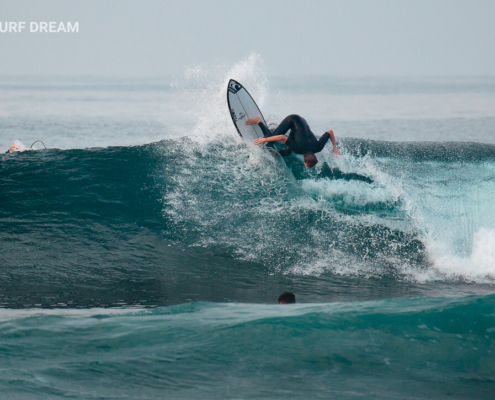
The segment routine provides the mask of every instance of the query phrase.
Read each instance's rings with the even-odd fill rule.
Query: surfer
[[[286,117],[272,133],[262,121],[260,117],[249,118],[244,124],[251,125],[257,124],[261,129],[265,137],[254,140],[255,145],[263,146],[264,143],[271,142],[282,142],[286,144],[286,147],[278,152],[283,156],[288,156],[293,152],[297,154],[304,154],[304,164],[306,168],[312,168],[319,162],[314,153],[321,152],[329,139],[330,139],[333,146],[332,153],[336,156],[342,155],[337,148],[333,131],[329,130],[322,135],[318,141],[310,128],[305,119],[298,115],[293,114]],[[289,136],[284,135],[290,130]]]

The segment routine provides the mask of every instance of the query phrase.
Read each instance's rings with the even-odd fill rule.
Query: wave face
[[[1,388],[6,398],[54,398],[63,397],[108,399],[113,398],[280,398],[288,396],[296,398],[363,398],[408,399],[415,398],[464,399],[493,399],[495,368],[493,360],[495,338],[494,295],[442,298],[391,299],[365,302],[310,304],[286,306],[267,305],[192,303],[146,310],[0,310],[0,356],[2,360]]]
[[[65,305],[101,306],[131,304],[166,305],[191,300],[226,301],[273,301],[274,291],[286,286],[297,288],[311,301],[328,300],[343,295],[342,284],[349,286],[350,299],[366,299],[357,293],[365,286],[372,297],[421,293],[425,290],[491,290],[495,276],[495,202],[495,145],[464,143],[397,143],[342,139],[343,158],[336,160],[323,151],[318,168],[307,172],[295,155],[282,161],[260,150],[250,149],[233,137],[200,143],[184,138],[140,146],[77,150],[49,150],[1,155],[0,236],[2,246],[2,304],[12,307]],[[371,178],[372,183],[353,178],[352,174]],[[351,179],[336,179],[350,173]]]

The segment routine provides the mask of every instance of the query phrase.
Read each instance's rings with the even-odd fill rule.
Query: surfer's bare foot
[[[254,118],[250,118],[246,120],[245,124],[248,125],[259,124],[261,122],[261,118],[259,117],[252,117]]]

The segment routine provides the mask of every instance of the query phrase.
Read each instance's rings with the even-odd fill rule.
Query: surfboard
[[[245,122],[248,118],[259,116],[266,127],[267,124],[261,112],[256,103],[247,90],[238,82],[232,79],[230,79],[227,90],[227,101],[231,116],[238,133],[244,140],[248,146],[254,146],[253,141],[257,138],[264,137],[262,130],[257,124],[253,125],[246,125]],[[282,168],[286,167],[281,155],[274,149],[265,145],[262,147],[269,152],[275,161]]]
[[[263,123],[267,125],[265,120],[261,112],[256,103],[247,90],[238,82],[232,79],[228,82],[227,95],[227,99],[228,105],[233,122],[240,136],[247,142],[252,144],[255,139],[263,136],[261,129],[258,125],[245,125],[246,120],[253,117],[260,117]]]

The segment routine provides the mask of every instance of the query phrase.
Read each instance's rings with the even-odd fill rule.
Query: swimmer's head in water
[[[8,151],[10,153],[17,151],[18,151],[18,147],[16,143],[14,143],[16,142],[12,143]]]
[[[287,292],[282,293],[278,298],[278,303],[282,305],[285,304],[291,304],[296,303],[295,295],[291,292],[285,291]]]
[[[8,151],[8,153],[12,153],[17,151],[21,151],[23,150],[22,146],[23,147],[20,143],[21,142],[16,141],[12,143]]]
[[[318,162],[318,160],[314,153],[309,152],[305,154],[304,155],[304,164],[306,167],[307,168],[311,168],[315,166]]]
[[[11,153],[21,151],[25,151],[26,149],[26,148],[23,143],[22,144],[19,140],[15,140],[11,145],[7,153]]]

